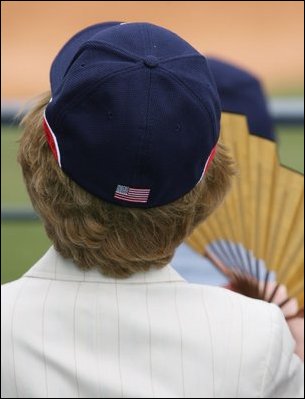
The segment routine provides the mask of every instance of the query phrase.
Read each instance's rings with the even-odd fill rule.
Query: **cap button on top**
[[[159,63],[158,59],[157,58],[157,57],[150,55],[149,55],[145,57],[144,60],[143,59],[145,65],[150,68],[156,67]]]

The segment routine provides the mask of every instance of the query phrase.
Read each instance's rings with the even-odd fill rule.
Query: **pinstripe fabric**
[[[41,319],[42,323],[42,332],[41,336],[42,342],[42,353],[45,373],[45,381],[46,397],[49,397],[48,378],[47,362],[46,351],[45,345],[46,345],[45,339],[46,317],[46,312],[45,312],[49,291],[51,287],[53,281],[51,280],[50,279],[47,289],[43,304],[43,310]]]
[[[126,280],[107,279],[96,271],[82,272],[72,262],[63,259],[52,249],[20,279],[2,287],[2,332],[1,336],[2,356],[1,387],[2,397],[79,397],[96,398],[139,397],[170,398],[193,397],[197,398],[224,397],[303,397],[303,365],[293,353],[294,343],[278,307],[246,298],[221,288],[186,283],[169,265],[163,269],[140,273]]]

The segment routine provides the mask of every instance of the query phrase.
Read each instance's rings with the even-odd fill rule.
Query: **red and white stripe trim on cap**
[[[59,149],[56,137],[49,124],[46,118],[46,116],[44,112],[43,122],[43,126],[46,137],[51,150],[54,156],[60,167],[61,167],[61,158]]]
[[[217,143],[213,148],[205,164],[203,172],[197,184],[199,184],[205,174],[213,159],[216,153]]]

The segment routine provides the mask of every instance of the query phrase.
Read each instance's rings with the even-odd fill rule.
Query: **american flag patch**
[[[129,186],[118,185],[115,192],[114,197],[115,198],[126,201],[131,202],[143,203],[147,203],[150,191],[150,189],[139,189],[128,187]]]

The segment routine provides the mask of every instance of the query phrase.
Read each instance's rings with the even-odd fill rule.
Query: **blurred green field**
[[[19,277],[34,264],[50,245],[49,241],[40,222],[38,221],[23,222],[11,221],[1,222],[1,284],[15,279]],[[3,127],[1,135],[1,180],[2,208],[11,208],[15,207],[30,208],[31,206],[22,180],[20,168],[16,161],[16,154],[18,146],[17,142],[20,135],[20,131],[12,127]],[[277,131],[279,146],[279,152],[281,163],[301,172],[304,172],[304,132],[303,128],[295,128],[279,127]]]

